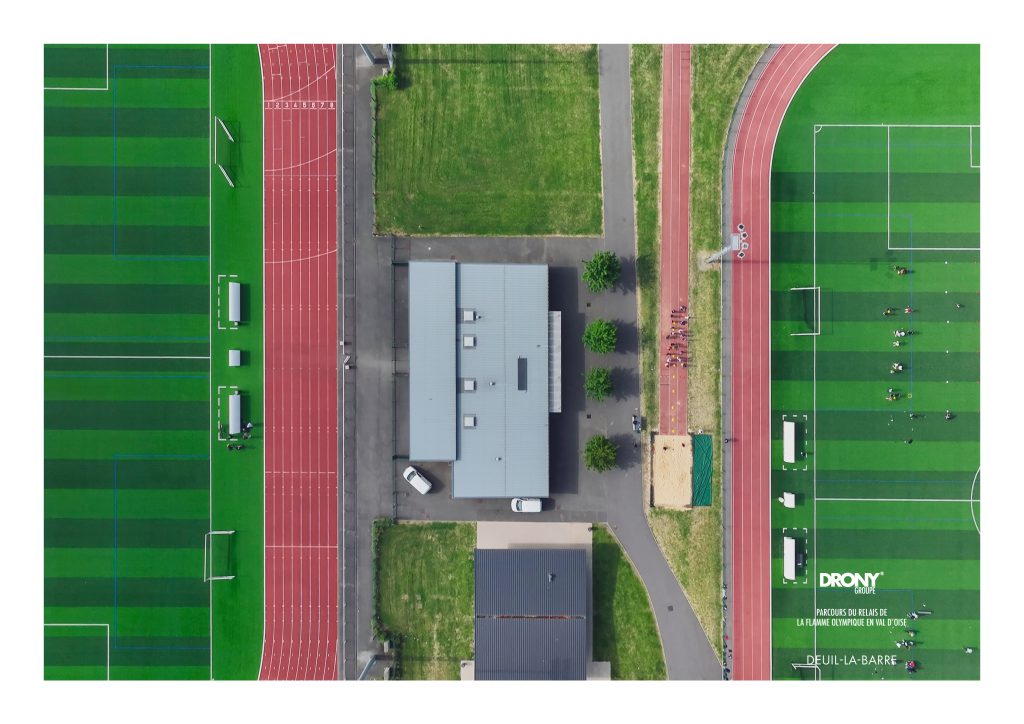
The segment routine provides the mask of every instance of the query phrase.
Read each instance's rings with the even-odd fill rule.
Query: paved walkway
[[[690,139],[691,84],[690,45],[663,45],[662,98],[663,117],[662,126],[661,255],[660,349],[659,370],[660,379],[659,433],[671,435],[681,435],[687,433],[687,404],[688,374],[686,364],[688,344],[687,336],[688,325],[682,323],[688,311]]]

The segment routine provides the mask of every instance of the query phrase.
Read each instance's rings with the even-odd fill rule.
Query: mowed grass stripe
[[[45,358],[44,363],[45,374],[55,376],[65,373],[74,373],[84,375],[92,375],[99,378],[133,374],[141,375],[180,374],[209,374],[209,361],[204,359],[137,359],[117,358],[113,359],[63,358]]]
[[[900,318],[887,325],[874,322],[841,322],[827,324],[822,320],[823,333],[815,339],[819,354],[834,352],[883,352],[890,349],[892,354],[906,356],[918,353],[953,353],[977,351],[980,341],[980,325],[976,322],[959,322],[955,313],[951,309],[950,324],[932,323],[914,324]],[[789,321],[772,326],[773,346],[780,351],[801,351],[810,348],[811,343],[809,337],[792,337],[789,332],[797,331],[797,325]],[[914,334],[902,337],[900,347],[893,347],[895,329],[909,330]],[[977,295],[963,295],[955,298],[964,299],[965,308],[977,303]],[[879,300],[883,306],[887,300],[883,297]]]
[[[133,196],[198,196],[207,197],[209,193],[209,170],[205,167],[184,166],[159,167],[123,166],[119,163],[116,168],[108,166],[60,165],[46,165],[44,176],[44,192],[48,195],[92,196],[106,194],[115,195],[120,199]]]
[[[972,131],[967,128],[915,127],[908,128],[897,127],[889,129],[889,167],[896,172],[920,172],[953,174],[968,173],[979,175],[979,169],[971,167],[971,139],[976,140],[980,133],[978,127]],[[977,156],[973,162],[978,163]]]
[[[116,508],[118,519],[141,518],[145,519],[158,518],[169,520],[188,520],[200,518],[207,514],[208,502],[208,492],[201,489],[122,489],[119,484],[115,494],[115,489],[50,488],[45,491],[44,504],[47,517],[56,518],[93,518],[110,515]]]
[[[44,427],[49,430],[128,430],[132,431],[153,430],[207,430],[209,423],[209,410],[208,401],[155,400],[57,400],[47,399],[44,406]]]
[[[867,471],[859,470],[823,469],[816,472],[817,496],[842,498],[849,497],[861,499],[865,498],[970,499],[976,471],[952,471],[885,470]],[[974,498],[980,497],[980,489],[975,484]]]
[[[908,611],[912,601],[918,604],[927,603],[930,609],[937,612],[942,611],[942,618],[953,621],[976,622],[980,612],[980,598],[977,588],[958,588],[954,585],[946,588],[917,587],[899,590],[900,598],[895,600],[889,591],[880,591],[879,595],[885,595],[886,601],[901,606],[896,611],[897,615],[904,616]],[[788,585],[773,587],[772,609],[775,620],[813,616],[815,588],[809,585]],[[817,589],[819,607],[844,607],[848,604],[835,589]],[[957,574],[969,577],[980,570],[977,562],[957,561]],[[774,581],[781,581],[781,560],[775,559],[773,564]],[[847,594],[845,598],[856,598],[855,606],[876,605],[864,601],[865,597]],[[922,561],[925,565],[941,567],[944,563],[940,561]],[[915,564],[915,560],[906,560],[905,565],[909,568]],[[774,563],[778,563],[778,570],[774,570]],[[945,587],[945,579],[939,578],[941,582]],[[951,568],[947,561],[945,567]],[[833,559],[838,562],[845,559]]]
[[[909,253],[905,251],[888,251],[885,230],[864,232],[831,230],[818,233],[820,262],[845,263],[862,266],[866,255],[869,262],[890,266],[897,263],[904,265]],[[772,232],[772,265],[784,264],[784,268],[778,270],[781,274],[791,273],[788,268],[792,266],[803,266],[812,255],[814,235],[809,224],[805,226],[794,223],[791,230]],[[973,232],[932,231],[925,233],[915,228],[915,244],[919,247],[932,246],[947,249],[954,248],[977,247],[979,235]],[[941,263],[947,260],[948,254],[944,252],[929,252],[918,249],[914,253],[915,264],[935,258]],[[977,252],[958,252],[958,259],[965,261],[978,258]],[[779,289],[784,284],[780,276]]]
[[[155,557],[160,558],[160,575],[174,578],[186,578],[193,577],[202,570],[202,550],[189,548],[143,548],[119,548],[116,555],[118,577],[151,577],[154,573],[153,562]],[[59,548],[44,550],[44,573],[47,578],[92,578],[110,576],[114,569],[115,550],[109,548]]]
[[[818,380],[816,409],[819,414],[826,411],[874,411],[882,413],[907,415],[911,411],[954,410],[958,412],[979,412],[979,382],[946,383],[942,382],[914,382],[912,397],[907,397],[910,392],[910,379],[908,375],[887,375],[887,369],[882,369],[876,382]],[[773,387],[784,400],[799,399],[808,381],[779,381]],[[901,393],[900,399],[894,401],[885,400],[889,387]]]
[[[106,313],[97,311],[86,313],[44,313],[46,328],[45,343],[99,343],[174,344],[191,344],[206,345],[209,340],[208,327],[202,323],[209,318],[203,314],[143,313]],[[58,284],[53,286],[75,286]]]
[[[84,340],[62,339],[46,340],[44,344],[45,355],[70,356],[88,356],[111,357],[127,356],[136,357],[206,357],[209,353],[209,342],[173,342],[161,341],[161,337],[154,337],[146,341],[118,341],[114,339],[106,342],[103,336]]]
[[[44,288],[44,312],[49,313],[86,313],[189,314],[208,314],[210,305],[207,286],[196,284],[163,284],[159,285],[141,284],[47,284]]]
[[[101,400],[131,402],[176,402],[191,401],[206,402],[210,397],[209,374],[182,375],[178,374],[164,376],[159,373],[148,374],[144,377],[118,376],[95,377],[95,373],[85,373],[74,377],[44,376],[44,393],[47,400]],[[51,373],[58,376],[63,373]]]
[[[976,252],[914,252],[912,261],[910,252],[886,254],[884,236],[878,246],[870,245],[863,247],[864,260],[859,264],[849,262],[831,263],[828,239],[819,234],[817,274],[818,283],[824,290],[883,294],[890,298],[923,293],[936,295],[978,293],[981,284],[976,275],[965,275],[962,270],[980,264]],[[897,265],[909,268],[910,274],[898,276],[893,268]],[[887,304],[884,298],[876,306],[879,317]],[[809,286],[812,277],[808,276],[800,286]],[[948,307],[952,308],[956,300],[951,299]],[[783,293],[789,290],[777,288],[776,292]],[[950,263],[950,254],[954,254],[954,263]]]
[[[978,655],[966,656],[962,650],[929,650],[927,657],[922,664],[923,655],[919,652],[914,657],[919,663],[915,674],[907,673],[901,665],[886,665],[878,663],[878,656],[895,655],[898,661],[907,660],[896,653],[895,646],[890,642],[891,649],[867,648],[839,648],[827,646],[822,642],[824,636],[822,628],[819,632],[819,643],[816,649],[817,654],[829,661],[836,656],[843,664],[822,666],[821,680],[857,680],[882,679],[899,681],[922,680],[977,680],[980,675],[980,659]],[[806,651],[802,649],[777,648],[773,651],[777,657],[773,662],[773,678],[800,679],[802,675],[791,670],[790,662],[805,663]],[[813,672],[804,672],[802,677],[811,681]],[[848,658],[854,659],[856,663],[846,663]]]
[[[113,430],[91,429],[86,430],[46,429],[44,433],[44,451],[47,456],[85,459],[106,460],[126,453],[126,449],[139,456],[150,457],[192,455],[208,456],[210,431],[205,423],[202,430]]]
[[[906,288],[888,292],[845,291],[837,286],[822,290],[820,301],[821,319],[831,321],[865,321],[884,322],[895,327],[914,327],[926,323],[953,321],[960,322],[978,322],[980,313],[977,303],[956,309],[956,302],[945,291],[931,291]],[[809,291],[802,294],[788,290],[777,290],[771,296],[773,320],[813,320],[816,325],[814,316],[818,311],[818,294]],[[878,307],[880,293],[891,297],[888,304]],[[905,311],[907,306],[913,310],[909,315]],[[891,315],[884,315],[887,308]]]
[[[116,141],[116,153],[117,167],[121,169],[128,167],[168,167],[195,166],[207,160],[209,154],[208,139],[204,137],[119,137]],[[44,153],[48,165],[112,166],[115,150],[115,141],[110,135],[89,137],[71,136],[49,136],[44,138]]]
[[[105,77],[107,73],[107,46],[103,44],[46,44],[44,48],[44,77],[48,79],[59,77],[66,78],[84,78]],[[47,82],[48,87],[54,84]]]
[[[955,442],[919,439],[908,445],[898,439],[890,441],[870,441],[818,439],[813,450],[819,460],[818,469],[830,467],[846,469],[856,466],[865,471],[889,470],[900,465],[920,470],[943,471],[972,474],[977,470],[980,457],[980,443],[976,440],[963,440]]]
[[[870,604],[865,603],[865,598],[848,589],[838,588],[818,588],[819,607],[845,606],[844,601],[850,598],[855,606],[887,606],[896,609],[892,614],[903,616],[914,606],[942,613],[941,617],[946,620],[955,620],[960,616],[971,618],[977,610],[977,604],[967,606],[966,613],[957,603],[965,597],[976,596],[980,586],[980,562],[967,561],[950,566],[953,559],[887,556],[872,559],[851,556],[843,557],[822,556],[818,554],[818,572],[839,572],[859,570],[868,570],[882,572],[877,581],[876,593]],[[865,535],[872,538],[876,533],[872,531]]]
[[[944,420],[944,410],[914,412],[915,417],[910,419],[909,412],[896,413],[888,410],[818,410],[815,417],[811,409],[787,408],[779,413],[799,417],[806,413],[809,419],[816,419],[816,439],[900,441],[915,437],[931,441],[955,441],[978,436],[980,421],[978,413],[959,412],[953,420]],[[772,433],[773,440],[782,440],[781,429]]]
[[[188,137],[205,139],[209,137],[209,113],[206,107],[192,108],[159,107],[155,108],[135,108],[118,105],[115,110],[108,95],[106,105],[98,107],[77,107],[65,105],[47,105],[44,109],[44,136],[98,137],[103,136],[120,139],[124,137],[150,137],[173,138]]]
[[[817,521],[827,527],[857,528],[863,530],[885,529],[908,524],[931,530],[955,530],[976,532],[970,503],[907,502],[879,501],[836,501],[818,500]]]
[[[84,578],[44,578],[44,600],[46,606],[115,606],[115,600],[118,609],[137,606],[148,607],[199,607],[209,598],[209,586],[199,574],[185,578],[162,577],[156,578],[134,578],[118,576],[116,580],[112,577]],[[201,574],[201,561],[198,568]]]
[[[113,259],[108,255],[69,255],[47,254],[44,263],[44,283],[49,284],[75,284],[82,283],[105,284],[136,284],[159,285],[170,283],[174,284],[199,285],[208,284],[209,268],[205,255],[197,260],[159,259]]]
[[[116,197],[109,195],[83,196],[67,196],[49,195],[44,197],[44,213],[46,219],[59,220],[64,224],[81,225],[98,224],[102,225],[155,226],[201,226],[208,222],[208,200],[202,197],[188,196],[132,196]]]
[[[133,636],[165,636],[171,630],[179,636],[187,638],[201,638],[208,635],[209,623],[209,607],[127,607],[118,610],[117,623],[117,632]],[[109,623],[112,618],[112,608],[89,606],[57,607],[48,606],[44,608],[44,620],[48,622],[76,622],[93,623],[102,622]]]
[[[904,365],[904,372],[891,375],[893,383],[906,384],[911,374],[915,383],[925,381],[978,381],[980,373],[979,355],[966,352],[949,353],[933,352],[912,352],[906,347],[884,352],[824,352],[818,355],[818,366],[815,371],[814,362],[804,352],[779,350],[772,354],[772,367],[780,369],[776,379],[791,379],[804,381],[816,373],[819,381],[868,381],[877,382],[879,375],[889,373],[894,362]],[[912,355],[914,361],[912,370],[909,361]]]
[[[209,256],[209,228],[206,224],[172,225],[140,225],[118,224],[116,231],[116,249],[119,256],[143,255],[196,256]],[[60,255],[99,255],[108,256],[114,253],[115,226],[108,224],[48,224],[44,226],[44,249],[47,254]],[[46,269],[47,273],[59,273]],[[120,267],[111,267],[116,272]]]
[[[151,373],[146,378],[130,377],[113,378],[105,377],[92,377],[80,375],[50,377],[51,374],[60,375],[66,373],[45,373],[44,378],[44,395],[46,400],[61,401],[92,401],[153,403],[157,405],[167,402],[198,402],[205,405],[209,398],[209,374],[194,374],[188,377],[176,373],[165,377]]]
[[[884,166],[880,169],[868,172],[826,171],[810,172],[778,172],[771,175],[773,202],[805,201],[813,195],[817,197],[818,203],[836,201],[844,203],[859,202],[874,202],[885,203],[887,199],[900,202],[964,204],[969,203],[977,204],[980,200],[980,187],[979,176],[976,172],[946,173],[924,172],[902,173],[898,172],[886,173]]]
[[[207,490],[209,485],[209,461],[204,456],[193,459],[162,458],[158,459],[44,459],[44,482],[47,489],[69,488],[82,490],[95,489],[113,489],[116,474],[118,490]]]
[[[895,650],[894,641],[906,638],[903,626],[857,627],[831,627],[827,629],[827,646],[855,649],[875,647]],[[918,646],[927,647],[927,651],[942,650],[958,651],[962,656],[964,629],[962,620],[944,620],[938,617],[927,621],[927,629],[914,638]],[[901,619],[905,618],[907,610],[889,610],[886,618]],[[781,625],[797,626],[797,619],[780,619]],[[866,597],[861,597],[862,608],[867,606],[862,600]],[[826,629],[820,629],[819,636],[820,643],[822,632]],[[873,601],[871,607],[876,607]]]
[[[174,98],[173,108],[180,110],[201,110],[206,112],[208,108],[208,80],[206,71],[202,68],[190,69],[165,68],[161,69],[146,69],[118,66],[113,69],[111,83],[118,109],[160,109],[168,106],[168,98]],[[145,135],[154,136],[166,135],[161,133],[151,133]],[[118,126],[117,135],[122,135]]]
[[[93,518],[87,519],[46,517],[44,529],[45,546],[49,548],[114,548],[116,531],[116,548],[142,548],[146,549],[167,548],[186,548],[201,552],[203,537],[209,529],[208,519],[123,519],[105,518]],[[158,559],[154,559],[154,571],[159,570]],[[197,575],[196,579],[201,582],[201,576]]]

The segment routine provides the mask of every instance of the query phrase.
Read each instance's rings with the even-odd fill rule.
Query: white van
[[[410,466],[405,469],[403,475],[404,479],[416,489],[420,494],[426,494],[432,489],[432,484],[418,471],[414,467]]]
[[[512,498],[511,505],[512,512],[525,513],[538,513],[542,511],[542,500],[538,498]]]

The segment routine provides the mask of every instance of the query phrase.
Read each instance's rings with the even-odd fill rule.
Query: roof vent
[[[476,390],[476,382],[475,378],[463,378],[463,391],[467,392]]]
[[[471,429],[476,427],[476,415],[464,415],[463,418],[463,427],[466,428]]]
[[[463,335],[463,348],[475,348],[476,344],[476,339],[475,335]]]
[[[464,309],[462,315],[462,322],[474,322],[477,317],[474,309]]]

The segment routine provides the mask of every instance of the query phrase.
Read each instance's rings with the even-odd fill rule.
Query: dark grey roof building
[[[549,413],[560,411],[560,313],[548,310],[548,268],[543,265],[509,264],[461,264],[454,262],[421,261],[409,263],[410,458],[415,461],[452,461],[453,497],[547,497],[549,490]]]
[[[581,549],[477,549],[475,566],[475,680],[583,680],[587,678],[588,660],[588,617],[587,604],[589,585],[585,551]]]

